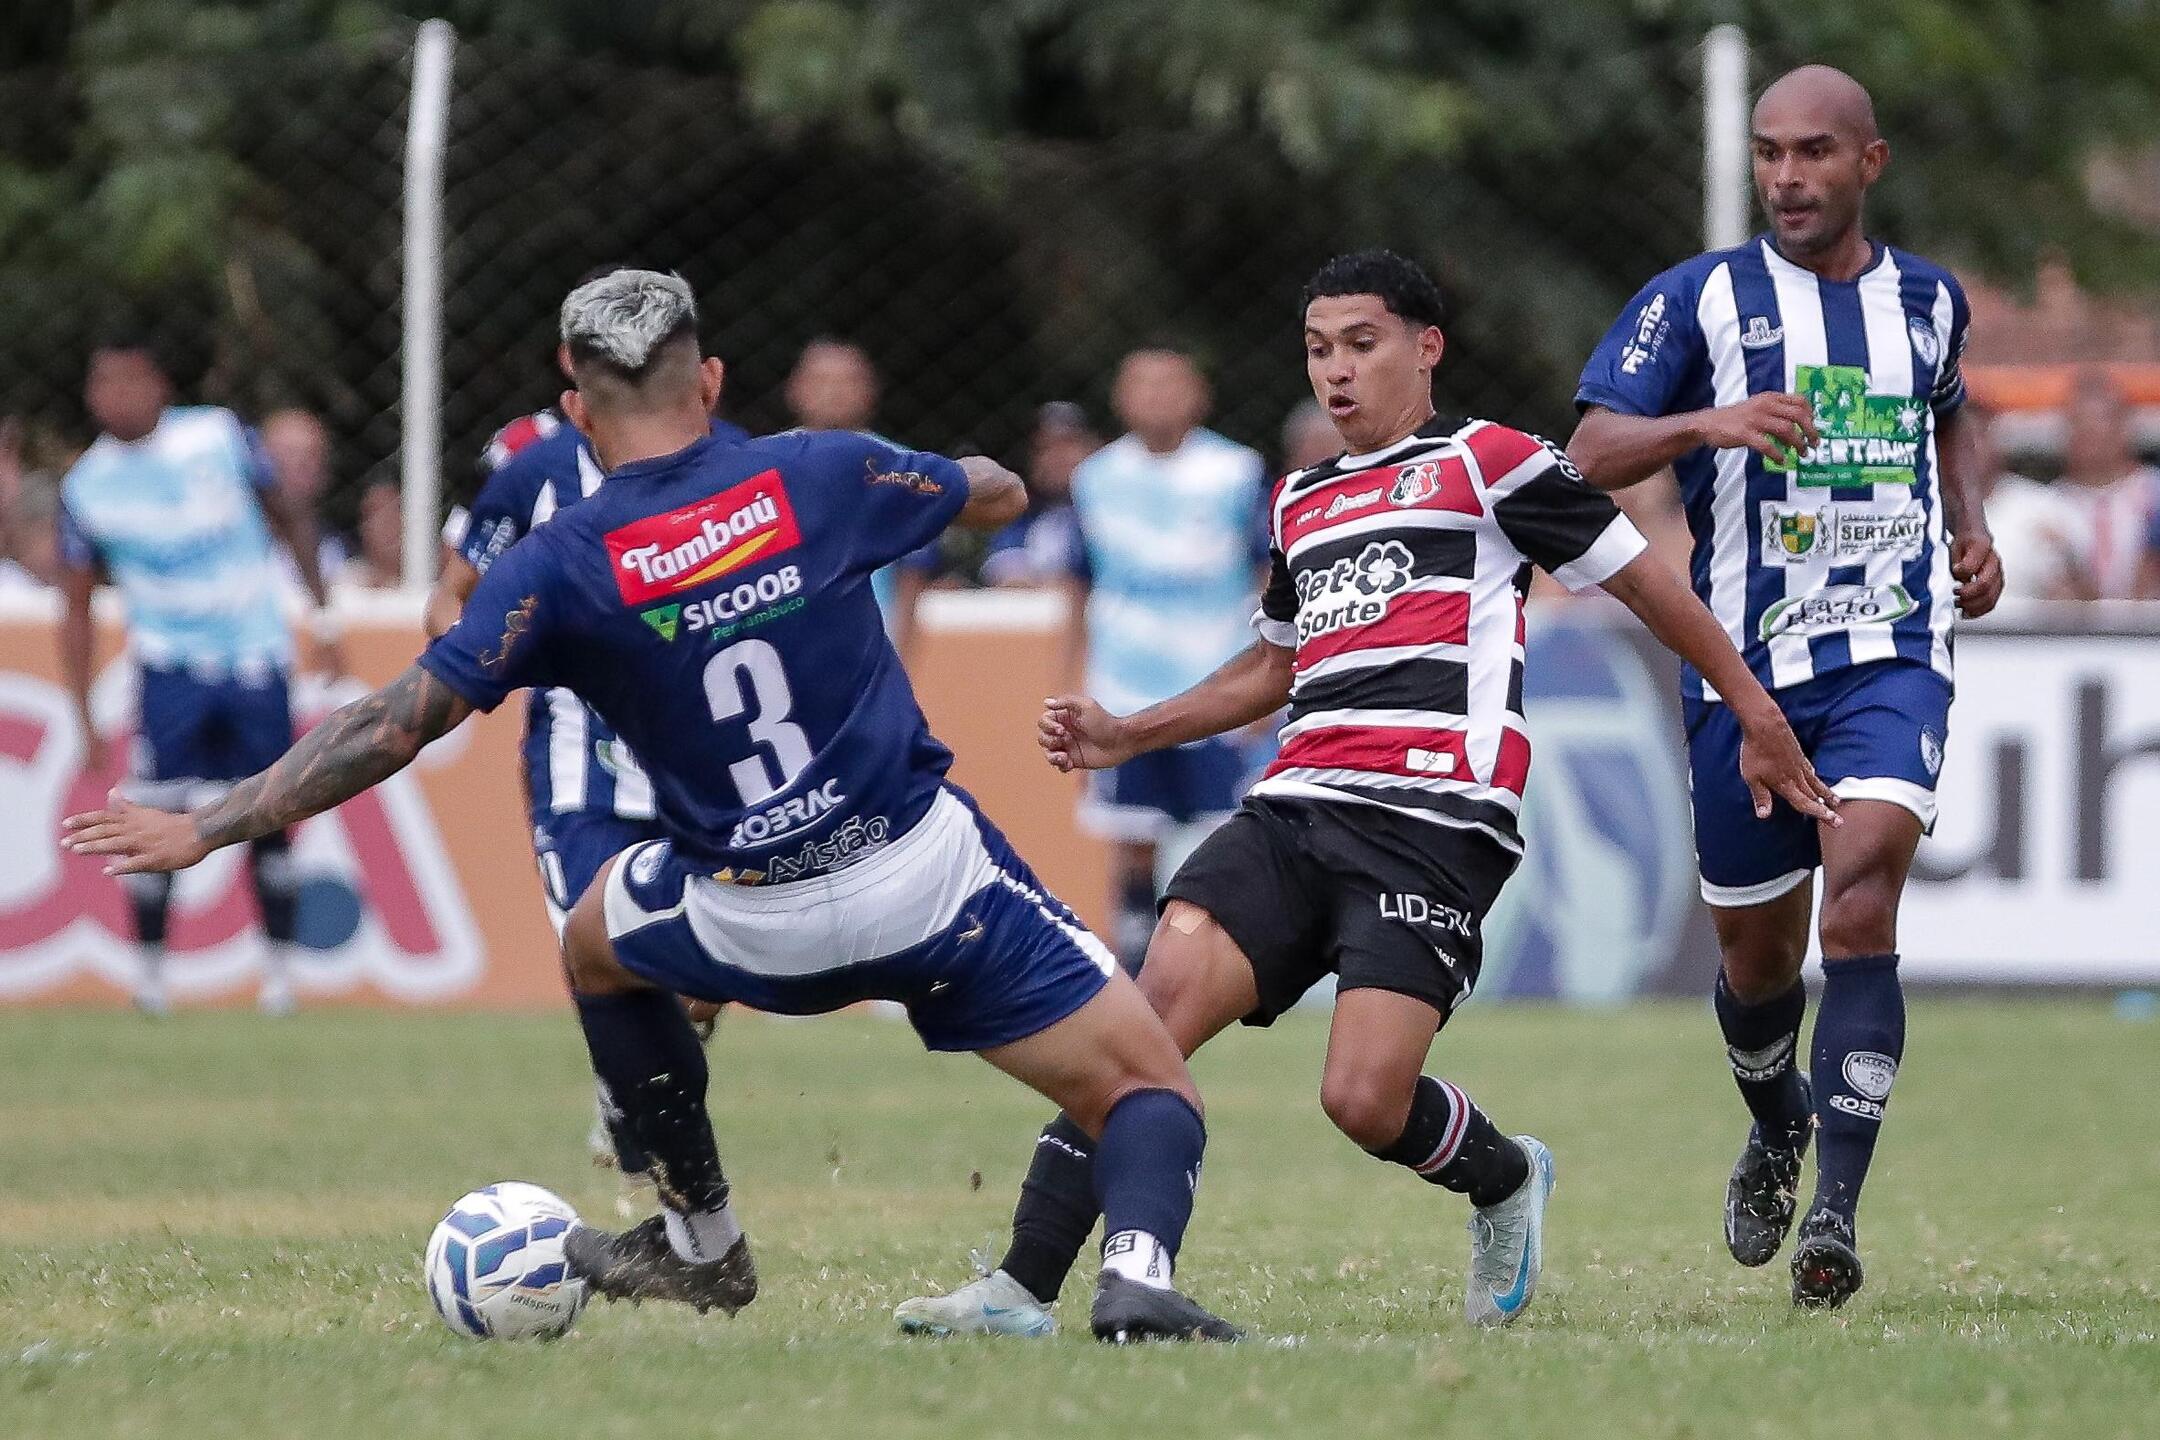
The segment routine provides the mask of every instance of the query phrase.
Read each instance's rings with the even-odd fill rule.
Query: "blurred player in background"
[[[1121,714],[1163,701],[1197,683],[1243,647],[1252,594],[1266,565],[1266,545],[1259,518],[1265,494],[1265,468],[1259,454],[1201,426],[1212,404],[1208,384],[1191,356],[1169,346],[1150,346],[1127,355],[1114,382],[1112,404],[1128,433],[1081,461],[1072,478],[1081,544],[1075,548],[1062,685],[1080,686]],[[1218,735],[1134,759],[1092,779],[1080,812],[1083,828],[1112,843],[1117,949],[1127,965],[1137,965],[1155,923],[1158,846],[1179,826],[1213,826],[1234,810],[1245,760],[1235,740]]]
[[[1282,432],[1282,474],[1308,469],[1326,462],[1342,452],[1341,439],[1324,407],[1308,397],[1299,403],[1285,420]]]
[[[1836,828],[1783,806],[1765,821],[1732,769],[1742,727],[1729,689],[1690,668],[1683,677],[1702,894],[1713,907],[1723,963],[1714,998],[1733,1073],[1754,1123],[1728,1186],[1724,1231],[1735,1260],[1756,1267],[1775,1257],[1794,1221],[1803,1153],[1818,1134],[1817,1185],[1791,1263],[1796,1304],[1834,1308],[1861,1287],[1855,1211],[1905,1043],[1905,1013],[1897,957],[1897,907],[1920,837],[1933,824],[1951,693],[1953,615],[1981,616],[1994,607],[2003,581],[1982,510],[1959,366],[1970,315],[1961,287],[1943,267],[1867,239],[1862,200],[1889,160],[1866,90],[1841,71],[1810,65],[1767,88],[1753,111],[1754,177],[1772,232],[1734,250],[1709,253],[1654,278],[1631,303],[1587,363],[1576,399],[1584,414],[1568,449],[1594,486],[1617,490],[1672,465],[1679,475],[1694,541],[1693,585],[1844,800]],[[1815,869],[1825,872],[1819,931],[1825,975],[1808,1079],[1797,1063]]]
[[[1081,406],[1068,401],[1051,401],[1040,407],[1030,441],[1025,477],[1030,501],[1028,513],[993,537],[980,571],[984,584],[1001,587],[1040,587],[1062,584],[1071,572],[1079,532],[1071,493],[1074,469],[1101,446]]]
[[[1465,1313],[1473,1325],[1502,1326],[1524,1311],[1538,1284],[1553,1157],[1534,1137],[1505,1135],[1460,1088],[1423,1072],[1437,1034],[1470,995],[1480,972],[1483,922],[1522,853],[1517,821],[1531,753],[1521,710],[1525,576],[1534,563],[1575,589],[1600,586],[1630,608],[1663,643],[1719,677],[1744,715],[1749,748],[1734,766],[1765,811],[1773,791],[1824,815],[1823,795],[1789,728],[1706,609],[1655,559],[1609,497],[1589,488],[1548,442],[1488,421],[1437,419],[1431,388],[1444,349],[1441,296],[1419,266],[1388,251],[1337,256],[1309,281],[1302,310],[1308,378],[1350,452],[1282,479],[1269,504],[1270,574],[1246,650],[1171,700],[1120,716],[1089,696],[1053,698],[1041,723],[1041,744],[1057,769],[1098,769],[1247,724],[1290,705],[1280,756],[1230,821],[1208,837],[1176,873],[1138,979],[1187,1056],[1235,1022],[1266,1027],[1330,972],[1340,979],[1319,1091],[1328,1118],[1368,1153],[1468,1198],[1473,1208]],[[1061,1115],[1040,1136],[1000,1269],[950,1295],[906,1301],[896,1315],[905,1329],[1037,1334],[1092,1226],[1089,1139]]]
[[[272,532],[290,552],[315,611],[312,627],[326,671],[342,670],[322,576],[314,516],[278,489],[258,437],[228,409],[174,405],[170,373],[146,335],[122,332],[102,340],[91,355],[85,405],[100,434],[63,480],[58,529],[65,606],[59,634],[61,670],[79,716],[87,771],[106,773],[106,743],[97,731],[90,704],[94,660],[93,591],[102,578],[122,591],[129,645],[139,668],[137,741],[127,793],[147,804],[193,804],[203,789],[233,782],[269,764],[294,738],[288,684],[294,647],[279,601],[279,563]],[[250,838],[248,866],[267,942],[258,1004],[267,1014],[291,1011],[297,885],[287,830],[280,825]],[[162,971],[172,888],[169,875],[141,874],[125,880],[141,967],[135,1002],[146,1013],[163,1014],[170,1006]]]
[[[653,785],[635,756],[601,717],[566,687],[533,689],[527,697],[521,769],[533,847],[550,924],[559,937],[568,912],[606,861],[631,845],[660,836]],[[511,420],[486,443],[478,462],[483,479],[427,603],[423,625],[431,641],[447,631],[494,560],[536,528],[596,492],[606,477],[590,442],[556,407]],[[603,1091],[591,1146],[596,1162],[615,1164],[627,1181],[649,1178],[650,1160]],[[749,432],[724,420],[710,419],[709,432],[723,444],[749,440]],[[611,265],[587,275],[589,281],[629,267]],[[571,358],[564,348],[557,361],[568,378]]]
[[[814,339],[803,349],[784,386],[783,397],[794,425],[800,429],[877,433],[876,416],[882,390],[879,374],[867,351],[856,343],[828,336]],[[940,554],[935,538],[879,571],[872,582],[889,631],[904,662],[914,655],[920,599],[938,569]]]
[[[396,682],[332,715],[275,764],[212,808],[177,816],[124,803],[66,821],[71,849],[110,856],[115,871],[168,870],[351,797],[408,764],[423,745],[522,686],[569,685],[648,757],[663,836],[610,860],[565,925],[566,955],[594,1069],[652,1159],[663,1212],[618,1237],[580,1223],[564,1237],[571,1269],[609,1298],[663,1298],[731,1312],[755,1298],[756,1278],[706,1113],[707,1063],[673,991],[783,1013],[821,1013],[870,998],[901,1000],[929,1048],[974,1052],[1073,1112],[1098,1149],[1095,1179],[1110,1228],[1093,1316],[1099,1338],[1236,1338],[1236,1331],[1169,1288],[1205,1145],[1196,1092],[1175,1045],[1104,947],[1036,879],[945,773],[952,757],[928,732],[868,590],[871,571],[954,523],[988,531],[1011,520],[1025,501],[1018,477],[977,456],[961,463],[852,433],[796,432],[735,445],[707,433],[722,366],[699,355],[691,293],[678,276],[621,270],[574,289],[561,309],[575,387],[564,402],[612,475],[609,483],[494,559],[459,618]]]

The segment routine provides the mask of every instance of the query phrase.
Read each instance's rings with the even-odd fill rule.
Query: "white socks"
[[[1132,1281],[1159,1289],[1169,1289],[1172,1283],[1173,1261],[1168,1251],[1155,1236],[1141,1230],[1126,1230],[1110,1236],[1104,1242],[1102,1258],[1103,1268]]]
[[[678,1257],[693,1264],[708,1263],[722,1259],[743,1233],[729,1203],[718,1210],[683,1214],[663,1207],[662,1214],[670,1246]]]

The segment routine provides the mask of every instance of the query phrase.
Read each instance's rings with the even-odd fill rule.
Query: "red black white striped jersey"
[[[1643,551],[1645,542],[1606,495],[1589,487],[1563,453],[1543,439],[1490,422],[1433,421],[1408,439],[1369,455],[1349,455],[1285,477],[1275,490],[1269,519],[1274,571],[1253,624],[1264,640],[1296,651],[1291,707],[1278,758],[1251,792],[1380,805],[1430,822],[1485,831],[1510,849],[1520,850],[1517,820],[1531,755],[1522,708],[1525,596],[1533,563],[1575,591],[1602,583]]]

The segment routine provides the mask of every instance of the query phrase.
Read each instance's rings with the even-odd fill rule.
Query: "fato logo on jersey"
[[[626,604],[639,605],[705,585],[742,568],[762,562],[797,546],[802,536],[778,470],[770,470],[707,499],[612,530],[605,537],[619,592]]]

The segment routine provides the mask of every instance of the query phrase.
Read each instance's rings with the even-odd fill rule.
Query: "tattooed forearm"
[[[415,664],[394,682],[334,712],[269,768],[237,784],[224,798],[194,815],[198,837],[213,848],[259,837],[327,810],[382,781],[408,764],[425,744],[447,732],[470,713],[470,706],[429,672]]]

